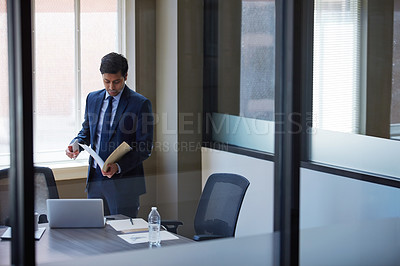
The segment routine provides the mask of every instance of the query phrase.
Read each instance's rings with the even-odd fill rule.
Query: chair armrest
[[[40,224],[44,223],[48,223],[47,215],[45,214],[40,214],[38,219],[38,223]]]
[[[178,226],[179,226],[184,224],[180,221],[172,220],[162,220],[161,223],[161,225],[165,227],[167,230],[168,231],[177,234],[177,230]]]
[[[194,235],[193,240],[198,241],[210,240],[215,239],[224,238],[227,236],[217,235]]]

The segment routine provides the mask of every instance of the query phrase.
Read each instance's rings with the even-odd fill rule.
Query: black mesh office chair
[[[196,234],[193,239],[197,241],[207,240],[234,236],[238,217],[245,194],[250,183],[247,179],[242,176],[236,174],[222,173],[211,174],[206,183],[199,202],[194,222],[194,226]],[[167,221],[162,221],[162,224],[170,231],[175,233],[178,226],[182,224],[181,222]]]
[[[39,223],[47,223],[47,211],[46,200],[49,198],[59,198],[59,196],[54,177],[53,173],[51,169],[46,167],[34,167],[35,203],[34,211],[39,213]],[[2,169],[0,172],[0,225],[8,225],[9,209],[9,184],[8,175],[9,169]]]

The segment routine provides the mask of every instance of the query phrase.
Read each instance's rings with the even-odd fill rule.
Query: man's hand
[[[65,151],[67,156],[72,159],[76,159],[80,152],[79,149],[74,152],[73,151],[72,145],[69,145]]]
[[[101,171],[103,175],[103,176],[107,176],[108,178],[112,178],[113,175],[119,171],[118,167],[116,163],[112,163],[114,164],[108,164],[107,167],[107,172]]]

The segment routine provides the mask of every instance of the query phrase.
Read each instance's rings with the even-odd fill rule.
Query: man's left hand
[[[107,167],[107,172],[101,171],[103,175],[103,176],[107,176],[108,178],[112,178],[113,175],[118,172],[118,167],[116,163],[112,163],[114,164],[108,164]]]

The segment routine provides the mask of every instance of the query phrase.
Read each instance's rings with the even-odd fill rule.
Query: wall
[[[231,0],[229,1],[218,1],[218,25],[213,25],[215,28],[218,26],[218,88],[216,97],[217,99],[218,112],[234,115],[239,115],[240,111],[240,78],[241,33],[241,28],[242,0]]]
[[[389,217],[400,217],[400,193],[399,189],[320,172],[302,168],[301,172],[300,193],[300,229],[344,223],[350,223]],[[273,195],[274,191],[273,184],[273,162],[257,159],[241,155],[206,148],[202,148],[202,185],[204,185],[208,176],[217,172],[229,172],[243,175],[251,182],[244,200],[237,225],[236,236],[243,236],[273,231]],[[261,210],[262,216],[255,217],[255,212]]]
[[[56,184],[60,199],[61,198],[87,198],[87,194],[85,191],[86,182],[86,178],[84,179],[78,179],[64,180],[56,181]]]
[[[157,113],[156,80],[156,56],[155,49],[156,29],[155,20],[156,12],[155,8],[156,0],[130,0],[126,2],[127,14],[126,26],[128,43],[133,43],[136,45],[127,45],[127,55],[131,68],[131,72],[136,73],[135,86],[136,91],[148,98],[152,104],[153,112]],[[140,197],[140,203],[141,207],[138,214],[139,217],[147,218],[150,208],[157,205],[156,187],[157,183],[156,167],[157,163],[157,150],[153,150],[151,157],[144,162],[144,168],[146,179],[146,193]],[[154,130],[154,142],[157,142],[157,124]]]
[[[390,125],[392,89],[392,70],[393,66],[392,62],[393,54],[393,9],[394,5],[393,0],[385,1],[368,1],[367,47],[366,100],[366,125],[365,134],[371,136],[386,138],[390,138]]]
[[[178,115],[177,98],[177,91],[178,87],[177,80],[178,76],[177,63],[178,58],[177,35],[177,14],[178,10],[177,5],[177,0],[156,0],[156,89],[157,99],[156,103],[157,109],[157,122],[156,134],[157,142],[155,146],[157,153],[157,204],[160,208],[160,213],[164,219],[178,219],[177,201],[177,193],[177,168],[178,163],[177,152],[171,147],[175,147],[177,142],[177,119]]]
[[[246,193],[239,216],[236,231],[236,237],[260,234],[261,233],[273,232],[273,208],[274,188],[273,184],[274,178],[274,166],[273,162],[227,152],[215,150],[207,148],[202,148],[202,184],[204,185],[208,176],[214,173],[221,172],[236,173],[244,176],[250,181],[250,185]]]
[[[203,0],[178,0],[178,47],[178,88],[177,92],[178,106],[178,135],[178,147],[177,151],[178,157],[178,214],[179,220],[183,221],[184,225],[179,232],[184,235],[191,237],[194,233],[193,222],[201,192],[201,160],[203,97],[203,27]]]

